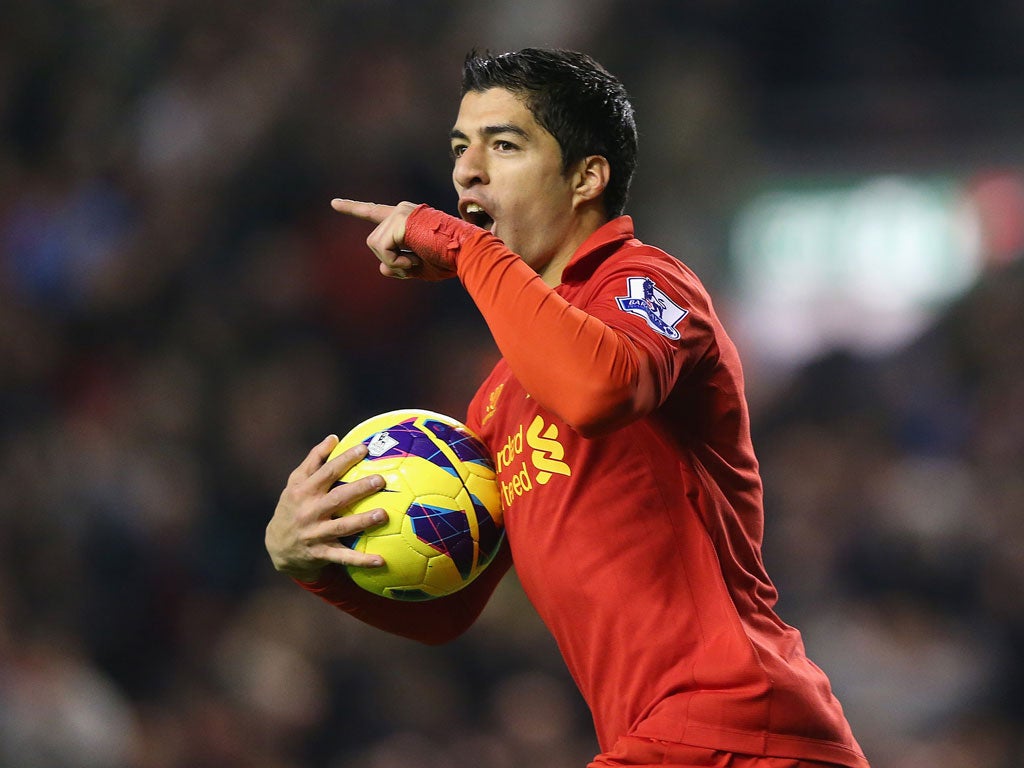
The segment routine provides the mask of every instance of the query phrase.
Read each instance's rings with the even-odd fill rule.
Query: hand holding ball
[[[346,434],[332,452],[331,459],[360,442],[366,445],[369,454],[338,480],[344,484],[375,473],[385,477],[385,488],[345,509],[348,515],[383,507],[390,514],[388,522],[342,540],[350,548],[382,556],[386,565],[373,569],[346,567],[351,577],[362,588],[385,597],[402,600],[428,600],[458,591],[477,577],[496,555],[504,535],[500,495],[493,462],[485,446],[465,425],[452,418],[430,411],[410,409],[388,412],[362,422]]]

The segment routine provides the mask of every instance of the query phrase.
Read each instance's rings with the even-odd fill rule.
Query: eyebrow
[[[477,132],[484,137],[490,137],[498,134],[507,133],[511,133],[528,140],[529,136],[526,130],[515,124],[508,123],[488,126],[485,126]],[[469,137],[461,130],[453,128],[450,133],[450,139],[459,139],[468,140]]]

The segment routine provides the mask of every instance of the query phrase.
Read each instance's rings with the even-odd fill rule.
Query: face
[[[539,273],[560,272],[580,241],[575,220],[576,178],[574,173],[563,174],[561,151],[556,139],[536,122],[528,108],[512,93],[499,87],[482,92],[469,92],[463,97],[457,120],[451,134],[454,185],[459,197],[459,212],[463,218],[489,230]]]

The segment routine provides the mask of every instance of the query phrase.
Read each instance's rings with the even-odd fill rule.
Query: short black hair
[[[610,178],[603,197],[606,212],[609,217],[621,215],[625,208],[636,164],[637,132],[633,108],[623,84],[589,55],[569,50],[526,48],[518,51],[494,55],[473,50],[466,57],[463,70],[462,95],[500,87],[521,98],[539,125],[553,135],[561,149],[564,173],[577,162],[590,155],[603,155],[609,162]]]

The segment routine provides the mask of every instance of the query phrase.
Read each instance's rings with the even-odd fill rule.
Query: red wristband
[[[457,270],[457,261],[462,244],[467,238],[481,233],[481,228],[426,205],[422,204],[415,208],[406,221],[405,245],[424,261],[425,265],[431,267],[426,274],[419,276],[429,279],[441,279],[454,276]]]

